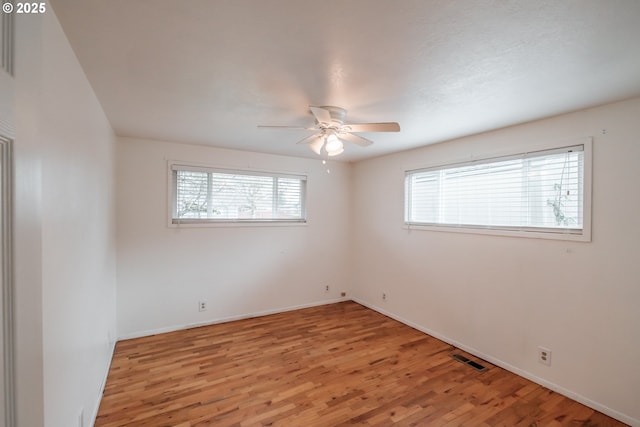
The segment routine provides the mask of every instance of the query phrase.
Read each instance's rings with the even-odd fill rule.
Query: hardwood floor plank
[[[624,426],[613,419],[507,371],[482,361],[488,370],[478,371],[451,358],[453,351],[474,360],[478,359],[443,342],[352,302],[341,303],[123,341],[117,345],[95,426],[106,427],[305,426],[508,426]]]

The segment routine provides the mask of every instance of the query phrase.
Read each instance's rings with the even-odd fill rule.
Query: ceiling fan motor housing
[[[329,112],[332,122],[339,126],[343,126],[347,111],[347,110],[339,107],[333,106],[321,106],[321,108]]]

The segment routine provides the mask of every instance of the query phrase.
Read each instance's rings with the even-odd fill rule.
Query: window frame
[[[193,227],[231,227],[264,226],[303,226],[307,224],[307,187],[308,177],[307,173],[269,171],[265,170],[233,168],[190,162],[170,160],[167,164],[168,189],[167,208],[168,227],[172,228]],[[178,170],[198,172],[231,174],[251,176],[265,176],[277,178],[291,178],[300,179],[303,183],[301,190],[301,218],[292,219],[288,218],[259,219],[249,218],[245,219],[239,218],[222,218],[218,219],[210,218],[174,218],[177,202],[177,184],[173,172]]]
[[[474,158],[409,168],[405,170],[403,177],[403,229],[461,233],[500,236],[534,238],[583,242],[591,242],[591,229],[593,138],[585,137],[561,143],[543,144],[527,147],[521,150],[512,150]],[[577,229],[525,227],[441,224],[407,222],[408,193],[406,187],[407,177],[414,173],[422,171],[452,168],[468,165],[495,162],[512,159],[540,152],[566,149],[574,146],[583,146],[583,192],[582,196],[583,206],[583,221],[582,230]]]

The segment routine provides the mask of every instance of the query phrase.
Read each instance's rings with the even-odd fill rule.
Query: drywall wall
[[[640,98],[626,101],[357,163],[353,172],[353,208],[358,220],[354,222],[354,295],[357,300],[520,373],[559,390],[629,423],[640,425],[640,370],[636,367],[640,356],[640,281],[640,229],[637,220],[640,209],[640,169],[636,164],[640,156]],[[403,229],[403,178],[406,170],[488,156],[510,149],[517,151],[544,142],[566,140],[593,135],[593,197],[592,242],[586,243]],[[552,365],[548,367],[537,362],[537,346],[552,349]]]
[[[91,424],[101,396],[101,387],[110,362],[115,336],[115,136],[49,4],[46,14],[24,20],[19,33],[16,74],[16,231],[16,282],[18,427],[61,427],[78,426],[81,413],[85,427]]]
[[[349,197],[350,165],[329,162],[330,174],[319,159],[305,159],[158,141],[121,138],[118,143],[117,168],[118,185],[117,230],[118,335],[122,338],[265,313],[338,300],[341,291],[349,288],[350,254],[348,244],[350,201]],[[307,174],[307,225],[273,226],[168,227],[168,164],[170,160],[198,163],[217,167]],[[198,301],[207,301],[208,311],[198,312]],[[330,285],[330,291],[325,293],[325,285]]]

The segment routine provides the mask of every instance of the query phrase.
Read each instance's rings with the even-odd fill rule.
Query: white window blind
[[[305,198],[306,176],[203,168],[178,165],[171,165],[173,188],[173,223],[224,222],[305,222]]]
[[[584,144],[562,148],[461,164],[410,171],[405,174],[405,223],[410,224],[523,230],[582,234],[584,212]]]

